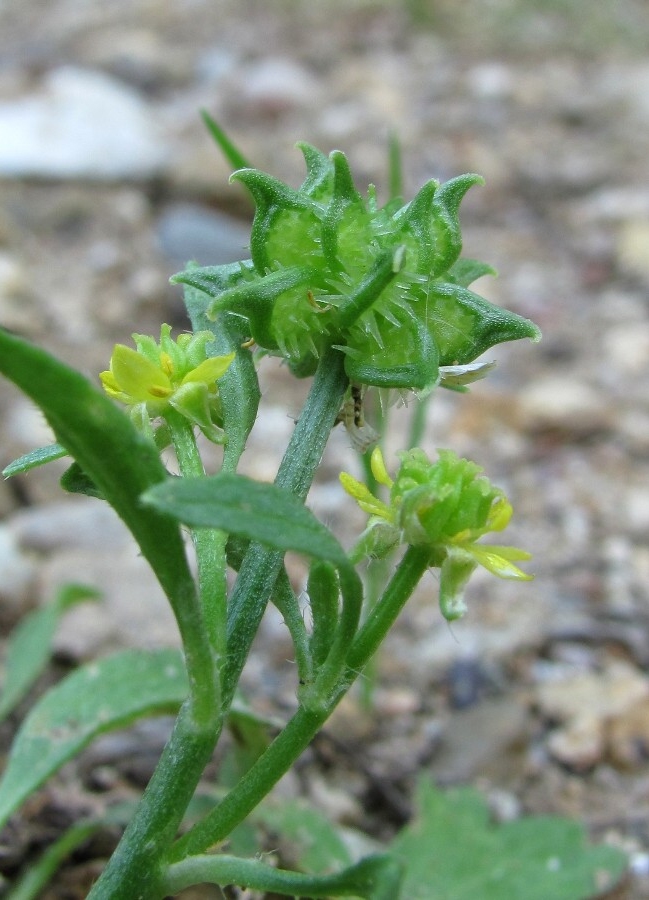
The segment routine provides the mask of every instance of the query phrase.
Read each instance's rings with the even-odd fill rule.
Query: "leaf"
[[[78,821],[69,828],[35,860],[31,862],[24,872],[10,889],[4,900],[38,900],[43,894],[53,876],[67,858],[96,832],[108,826],[126,826],[133,815],[136,805],[132,802],[124,802],[108,808],[103,815]]]
[[[125,726],[141,716],[176,712],[188,693],[187,676],[180,651],[171,649],[153,651],[131,650],[119,653],[81,667],[70,674],[42,697],[32,709],[15,738],[0,785],[0,828],[21,803],[50,776],[101,733]]]
[[[44,447],[34,450],[18,458],[3,469],[2,474],[6,479],[20,473],[24,473],[30,470],[61,458],[68,455],[67,450],[58,443],[54,443]]]
[[[94,482],[87,476],[78,464],[75,461],[63,474],[60,480],[60,485],[65,491],[92,497],[98,499],[104,499]]]
[[[142,501],[190,526],[215,528],[252,540],[281,551],[291,550],[331,562],[340,567],[347,568],[349,564],[343,549],[334,536],[314,516],[297,497],[274,484],[260,483],[241,475],[221,473],[215,476],[196,478],[170,479],[143,494]]]
[[[474,789],[463,788],[443,793],[423,778],[418,789],[418,813],[414,821],[397,836],[390,848],[391,854],[403,863],[406,870],[401,897],[412,900],[472,900],[478,896],[481,900],[583,900],[615,885],[626,868],[626,857],[619,850],[603,845],[594,847],[587,844],[584,828],[580,823],[553,817],[528,818],[501,825],[491,824],[486,803]]]
[[[206,127],[228,163],[235,169],[246,168],[250,168],[251,165],[239,149],[231,140],[215,120],[204,110],[201,110],[201,116]]]
[[[96,599],[101,596],[100,592],[91,587],[74,584],[67,584],[60,589],[52,602],[46,606],[26,616],[14,630],[9,640],[6,655],[4,684],[0,700],[0,721],[4,718],[24,697],[45,668],[51,655],[51,643],[58,623],[64,612],[74,604],[90,599]]]

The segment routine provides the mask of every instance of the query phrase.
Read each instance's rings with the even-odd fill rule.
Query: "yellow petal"
[[[513,508],[507,498],[503,496],[495,501],[489,513],[486,527],[484,533],[491,531],[501,531],[505,529],[511,519],[513,512]]]
[[[182,384],[193,382],[200,382],[210,385],[224,375],[236,355],[232,353],[225,356],[211,357],[205,360],[196,367],[186,374],[182,380]]]
[[[393,486],[393,482],[388,474],[380,447],[378,446],[373,449],[370,462],[372,474],[378,483],[390,488]]]
[[[172,394],[171,384],[166,374],[143,355],[126,346],[117,344],[115,348],[111,359],[111,371],[120,390],[129,396],[133,402],[149,401],[152,397],[163,398]]]
[[[360,482],[348,473],[342,472],[339,477],[341,484],[346,492],[355,499],[363,511],[367,512],[370,515],[375,515],[392,522],[392,514],[390,508],[372,494],[364,483]]]
[[[481,545],[472,544],[464,547],[467,552],[471,554],[476,561],[490,572],[498,577],[511,580],[532,580],[534,576],[526,573],[513,564],[512,560],[526,560],[531,558],[531,554],[518,548],[489,545]]]

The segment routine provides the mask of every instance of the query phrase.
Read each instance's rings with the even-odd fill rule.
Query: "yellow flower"
[[[225,373],[234,358],[234,354],[218,357],[208,357],[205,348],[214,336],[208,331],[180,335],[177,342],[172,341],[170,325],[162,325],[159,345],[151,337],[134,334],[136,350],[120,344],[115,346],[110,362],[110,368],[99,376],[105,391],[108,395],[130,407],[133,418],[141,424],[158,416],[163,416],[170,406],[199,427],[209,439],[218,442],[222,441],[222,433],[219,427],[219,404],[217,382]]]
[[[519,548],[499,545],[477,544],[478,539],[489,532],[502,531],[511,520],[512,508],[504,494],[484,477],[479,467],[447,450],[440,450],[437,462],[431,463],[422,450],[416,449],[400,454],[401,464],[394,481],[388,475],[380,449],[376,447],[371,458],[371,468],[376,481],[390,490],[390,502],[386,503],[373,495],[365,485],[345,472],[339,477],[344,488],[370,516],[367,528],[352,553],[352,558],[357,560],[365,556],[383,556],[399,543],[431,547],[431,565],[440,567],[440,606],[446,618],[453,621],[465,612],[463,589],[478,564],[503,579],[529,580],[533,577],[516,566],[513,562],[531,559],[531,554]]]

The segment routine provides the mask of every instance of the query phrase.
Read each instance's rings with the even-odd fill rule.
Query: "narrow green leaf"
[[[349,567],[345,552],[336,539],[314,516],[297,497],[273,484],[259,483],[241,475],[223,474],[202,478],[170,479],[144,493],[141,501],[189,526],[217,528],[282,551],[292,550],[333,563],[339,567]]]
[[[2,475],[6,478],[22,473],[56,460],[68,455],[67,450],[57,442],[35,450],[34,450],[16,459],[2,470]]]
[[[74,671],[43,696],[32,709],[15,738],[0,785],[0,827],[43,782],[101,733],[124,726],[142,716],[176,712],[188,694],[188,682],[181,654],[178,650],[164,649],[155,651],[133,650],[125,651],[86,665]]]
[[[247,168],[251,168],[251,165],[246,158],[231,140],[215,120],[204,110],[201,110],[201,116],[206,127],[227,161],[234,169]]]
[[[61,588],[53,601],[45,607],[27,615],[13,631],[7,647],[3,689],[0,698],[0,720],[4,719],[9,712],[20,702],[46,667],[51,654],[51,643],[60,618],[69,607],[84,600],[100,598],[100,594],[96,589],[87,586],[70,584]]]

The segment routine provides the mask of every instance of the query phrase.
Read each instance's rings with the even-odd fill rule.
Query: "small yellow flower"
[[[107,395],[130,407],[132,418],[141,423],[164,414],[170,406],[199,427],[209,439],[218,442],[222,441],[222,433],[218,427],[219,409],[217,382],[225,373],[234,358],[234,354],[218,357],[207,357],[205,347],[214,337],[209,331],[181,335],[175,343],[172,339],[170,326],[162,325],[159,344],[146,335],[133,335],[137,350],[120,344],[115,346],[110,362],[110,368],[99,376]]]
[[[512,508],[504,494],[484,477],[479,467],[447,450],[439,451],[438,461],[431,463],[422,450],[416,449],[400,454],[401,464],[394,481],[388,475],[380,449],[376,448],[371,457],[371,468],[376,481],[390,490],[390,502],[386,503],[373,495],[365,485],[345,472],[340,477],[343,487],[371,517],[366,530],[352,553],[354,560],[365,556],[382,556],[399,543],[430,547],[433,564],[440,567],[440,606],[447,620],[459,618],[464,612],[463,589],[476,566],[480,565],[501,579],[528,580],[533,578],[513,563],[529,559],[532,555],[520,548],[476,543],[482,536],[490,532],[503,530],[511,520]]]

